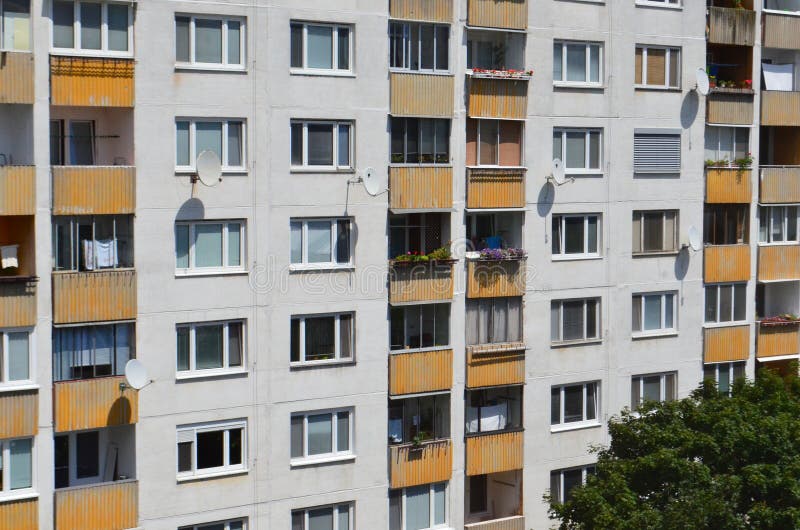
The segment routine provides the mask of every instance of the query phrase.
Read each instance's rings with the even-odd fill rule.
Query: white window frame
[[[180,527],[179,530],[206,530],[217,525],[223,524],[223,530],[230,530],[233,523],[241,523],[241,530],[247,530],[248,526],[248,521],[246,517],[241,518],[237,518],[220,521],[192,525]]]
[[[703,301],[704,327],[721,327],[730,326],[747,323],[747,299],[746,288],[747,282],[728,282],[726,283],[705,284],[703,292]],[[734,319],[736,312],[736,303],[735,288],[739,285],[745,285],[745,295],[744,299],[745,307],[745,318],[742,320],[730,320],[724,321],[720,320],[720,307],[721,303],[720,290],[721,287],[731,287],[731,318]],[[708,288],[714,288],[717,292],[716,299],[715,320],[711,321],[705,321],[706,293]]]
[[[134,57],[134,51],[134,5],[133,1],[121,2],[73,0],[73,36],[74,48],[57,48],[54,43],[53,36],[53,1],[49,2],[50,15],[49,19],[50,29],[49,33],[51,52],[55,54],[97,57]],[[101,50],[87,50],[81,48],[81,30],[80,3],[101,3]],[[108,12],[107,8],[109,4],[127,5],[128,9],[128,51],[108,51]]]
[[[246,18],[242,17],[215,15],[180,13],[175,13],[173,21],[177,25],[176,18],[189,18],[189,62],[177,60],[177,42],[175,48],[176,56],[175,60],[176,68],[187,69],[214,70],[234,70],[241,71],[246,70],[247,55],[246,50],[247,45],[246,34]],[[197,19],[221,21],[221,53],[222,63],[209,63],[196,61],[195,57],[196,43],[196,23]],[[228,22],[238,22],[240,26],[240,63],[229,63],[228,48]]]
[[[558,324],[559,330],[559,340],[554,340],[551,338],[551,345],[564,345],[585,343],[600,342],[603,340],[602,327],[602,301],[601,297],[587,297],[589,298],[571,299],[564,299],[552,300],[551,304],[556,302],[559,306],[559,320]],[[582,339],[571,339],[567,340],[563,339],[564,331],[563,306],[565,302],[579,302],[583,302],[583,324],[584,330]],[[595,308],[596,308],[595,322],[596,328],[596,337],[587,338],[588,332],[588,306],[587,302],[592,300],[596,302]],[[552,317],[552,305],[551,307],[551,319]]]
[[[745,154],[750,152],[750,127],[718,125],[707,125],[704,133],[706,136],[710,132],[714,132],[716,137],[716,147],[715,149],[716,155],[713,159],[714,161],[721,160],[728,160],[728,167],[737,167],[734,161],[734,157],[737,150],[736,134],[738,130],[743,130],[747,132],[748,139],[744,149]],[[732,153],[724,153],[725,157],[720,157],[723,153],[721,149],[721,137],[723,133],[731,135],[731,139]],[[708,150],[708,146],[705,145],[706,139],[704,137],[704,152]]]
[[[524,122],[520,124],[520,139],[519,143],[520,151],[520,165],[516,166],[508,166],[500,165],[500,123],[503,121],[518,121],[516,120],[503,120],[491,118],[475,118],[476,126],[476,151],[475,166],[467,166],[478,168],[501,168],[505,169],[526,168],[524,159],[525,151],[524,147],[525,145],[525,129]],[[480,163],[481,157],[481,124],[490,121],[497,122],[497,134],[494,141],[495,157],[498,163],[493,165],[483,165]]]
[[[638,385],[638,390],[639,402],[635,403],[631,402],[631,410],[637,410],[644,402],[644,378],[659,377],[659,402],[666,402],[667,398],[667,380],[668,376],[672,377],[674,400],[678,399],[678,371],[643,374],[638,374],[631,376],[632,394],[634,385]]]
[[[766,5],[769,0],[765,0],[763,4],[765,7],[762,8],[762,11],[766,13],[773,13],[778,14],[791,15],[800,16],[800,10],[796,11],[793,11],[777,9],[767,8]]]
[[[392,37],[391,28],[392,24],[398,24],[402,26],[403,39],[403,67],[390,67],[390,72],[413,72],[446,74],[450,74],[450,64],[452,61],[450,54],[450,42],[452,38],[452,29],[449,24],[420,21],[390,20],[389,25],[389,46],[391,55],[391,41]],[[411,25],[416,25],[420,27],[426,25],[433,26],[433,57],[434,69],[428,69],[422,68],[422,53],[423,47],[422,36],[422,32],[419,28],[417,32],[418,38],[417,48],[418,54],[417,61],[420,66],[417,70],[410,67],[411,45]],[[438,33],[437,31],[439,27],[447,27],[448,31],[448,69],[437,68],[438,48]]]
[[[640,88],[662,90],[680,90],[682,85],[682,65],[678,64],[676,85],[670,85],[670,80],[671,62],[675,51],[677,50],[678,60],[682,62],[682,48],[678,46],[666,46],[642,44],[636,44],[635,49],[642,48],[642,78],[641,83],[635,83],[635,71],[634,74],[634,88]],[[666,50],[665,59],[665,77],[666,85],[649,84],[647,78],[647,61],[648,51],[652,49],[655,50]]]
[[[746,379],[746,369],[747,361],[743,360],[741,361],[729,361],[717,363],[706,363],[704,366],[704,372],[710,368],[714,370],[714,381],[719,388],[719,375],[720,371],[719,368],[723,366],[727,367],[730,376],[729,383],[729,388],[726,395],[731,395],[731,388],[736,380],[735,373],[736,366],[742,366],[742,377]],[[703,378],[705,381],[705,372]]]
[[[290,418],[303,417],[303,457],[290,457],[290,466],[294,467],[347,460],[354,460],[356,456],[354,448],[355,444],[354,436],[355,432],[355,411],[353,407],[343,407],[345,408],[326,409],[292,413]],[[332,452],[315,455],[308,455],[308,416],[331,414],[331,444]],[[348,451],[338,451],[338,413],[347,413],[349,417]],[[291,423],[290,425],[290,450],[291,448]]]
[[[646,312],[644,300],[647,297],[652,297],[656,296],[660,297],[661,309],[661,323],[660,328],[653,330],[632,330],[632,337],[642,337],[668,335],[673,335],[677,333],[677,324],[678,310],[677,305],[678,295],[677,291],[662,291],[660,292],[641,292],[633,293],[632,298],[632,312],[633,310],[633,298],[639,297],[641,299],[640,306],[640,324],[644,327]],[[672,327],[666,327],[666,303],[667,297],[672,297]]]
[[[601,381],[589,381],[584,382],[569,383],[560,385],[554,385],[551,389],[551,400],[552,398],[552,390],[558,388],[560,396],[559,401],[560,406],[559,417],[559,423],[552,423],[551,417],[551,432],[578,429],[588,427],[601,426]],[[582,414],[583,420],[574,422],[565,422],[565,388],[582,386],[583,390],[582,405],[583,409]],[[595,385],[595,419],[586,419],[588,410],[587,404],[588,398],[587,388],[591,385]]]
[[[29,45],[27,49],[5,48],[3,44],[5,41],[4,26],[3,22],[4,18],[3,16],[5,12],[4,7],[4,0],[0,0],[0,51],[13,51],[22,52],[31,51],[33,43],[32,26],[31,18],[32,19],[33,2],[29,3],[28,20],[28,35]]]
[[[188,226],[189,262],[186,268],[177,268],[177,253],[175,257],[176,261],[175,276],[210,275],[247,272],[246,259],[247,255],[246,248],[247,243],[246,226],[246,221],[242,219],[236,220],[215,220],[193,221],[176,221],[175,229],[179,226]],[[195,227],[202,224],[222,225],[222,259],[223,265],[219,267],[195,267],[195,251],[194,247],[195,233]],[[229,258],[229,224],[239,224],[240,228],[239,234],[240,240],[240,266],[230,266],[226,264]],[[177,229],[174,235],[177,244]]]
[[[291,125],[302,124],[302,157],[303,163],[300,165],[294,165],[291,161],[291,128],[290,131],[290,167],[291,171],[297,172],[301,171],[310,172],[342,171],[351,172],[355,166],[354,156],[355,154],[355,122],[352,120],[314,120],[292,119]],[[319,125],[331,125],[333,132],[333,165],[309,165],[308,160],[308,124]],[[340,164],[338,159],[339,155],[339,127],[344,126],[349,126],[349,164],[345,165]]]
[[[355,501],[346,501],[344,502],[301,508],[291,510],[292,520],[296,514],[302,514],[303,518],[303,530],[309,529],[309,512],[324,509],[331,509],[333,514],[333,530],[355,530],[354,514],[355,508]],[[338,516],[341,512],[342,506],[347,506],[348,510],[348,528],[340,528]]]
[[[3,465],[2,480],[0,480],[0,502],[37,497],[38,495],[36,491],[37,483],[37,457],[36,438],[32,436],[24,436],[0,440],[0,459],[2,459]],[[11,490],[10,485],[11,474],[10,469],[10,443],[19,440],[31,440],[31,487]]]
[[[176,335],[179,329],[189,329],[189,370],[181,370],[176,366],[176,378],[179,379],[194,376],[206,377],[223,374],[247,372],[247,350],[246,321],[242,319],[229,320],[186,323],[176,324]],[[215,327],[222,326],[222,364],[222,368],[200,369],[196,368],[196,334],[197,328],[206,327]],[[241,324],[241,366],[229,366],[230,359],[229,330],[231,324]],[[177,362],[177,351],[176,353],[176,364]]]
[[[212,422],[188,425],[178,426],[176,430],[176,441],[175,452],[176,472],[178,481],[197,478],[214,477],[244,473],[248,472],[248,437],[247,420],[236,420],[234,421]],[[198,470],[197,465],[197,433],[224,431],[223,442],[223,466]],[[230,454],[229,447],[229,430],[242,429],[242,463],[231,465],[229,461]],[[179,442],[188,441],[188,436],[192,436],[192,471],[178,471],[179,459]]]
[[[759,246],[766,246],[797,245],[800,241],[800,206],[793,204],[787,204],[785,205],[763,205],[759,206],[758,218],[759,226],[758,236],[759,240]],[[772,239],[774,222],[773,215],[773,210],[781,208],[782,212],[781,228],[784,239],[776,241]],[[788,233],[788,227],[794,221],[796,238],[791,240],[786,238]],[[796,207],[796,217],[793,219],[788,216],[789,207]],[[766,214],[768,222],[766,226],[762,227],[762,214]],[[765,228],[767,239],[762,241],[762,228]]]
[[[589,470],[596,470],[596,464],[590,464],[588,465],[558,469],[551,471],[551,485],[552,483],[552,475],[557,473],[559,482],[558,494],[558,498],[552,500],[562,505],[565,501],[566,495],[564,484],[564,473],[581,469],[581,485],[585,484],[589,475]],[[551,490],[551,496],[553,493]]]
[[[356,344],[355,327],[355,312],[346,312],[296,315],[291,315],[291,321],[299,321],[299,349],[300,361],[290,361],[290,366],[312,366],[328,364],[346,364],[355,362],[355,348]],[[305,335],[305,321],[308,319],[323,318],[334,317],[334,341],[335,351],[333,359],[325,360],[306,360]],[[341,328],[343,315],[350,316],[351,326],[350,334],[351,338],[350,353],[350,357],[342,357],[341,344]],[[290,349],[291,347],[291,336],[290,338]]]
[[[200,118],[176,117],[175,122],[175,133],[172,138],[175,143],[175,173],[196,173],[196,161],[199,154],[196,150],[196,127],[197,123],[218,123],[222,124],[222,156],[220,160],[222,173],[243,173],[247,171],[247,120],[243,118]],[[242,164],[238,166],[232,166],[227,164],[228,160],[228,145],[229,123],[240,123],[242,132],[241,143],[241,158]],[[188,165],[178,165],[177,127],[179,122],[189,122],[189,159],[191,163]]]
[[[600,42],[575,40],[555,39],[553,45],[560,44],[562,53],[561,64],[562,79],[553,79],[553,86],[578,87],[602,87],[604,83],[604,43]],[[585,73],[586,81],[570,81],[566,80],[567,66],[567,46],[585,45]],[[591,81],[591,50],[594,46],[598,47],[598,58],[599,62],[598,77],[598,81]]]
[[[635,5],[640,6],[655,7],[667,9],[682,9],[682,0],[636,0]]]
[[[561,135],[561,153],[560,157],[566,174],[585,175],[603,175],[603,128],[569,128],[555,127],[553,133]],[[584,133],[584,157],[587,167],[578,168],[567,167],[566,163],[567,157],[567,133]],[[599,134],[598,158],[598,168],[588,167],[590,163],[591,145],[590,139],[591,133],[595,133]]]
[[[422,530],[445,529],[449,529],[450,512],[449,499],[450,487],[448,482],[439,482],[427,484],[428,488],[429,502],[429,524],[435,516],[435,503],[434,486],[440,484],[445,484],[445,519],[445,523],[441,524],[434,524]],[[401,488],[401,529],[405,530],[407,521],[407,491],[409,487]]]
[[[680,249],[678,241],[680,230],[679,224],[680,216],[679,210],[666,209],[668,210],[634,210],[634,212],[639,214],[640,229],[639,234],[639,247],[643,250],[636,251],[632,251],[632,255],[637,256],[672,254],[678,253]],[[644,250],[645,218],[645,214],[654,213],[659,212],[662,214],[662,226],[664,229],[664,239],[669,237],[666,231],[666,217],[667,213],[674,212],[675,216],[674,227],[674,233],[672,234],[673,248],[663,248],[658,250],[648,251]],[[666,240],[662,241],[662,245],[666,246],[664,243]]]
[[[332,23],[290,20],[290,35],[292,25],[298,25],[302,26],[302,44],[303,48],[302,53],[302,67],[294,67],[290,66],[290,73],[295,74],[328,75],[334,76],[339,75],[351,76],[354,72],[354,30],[352,25]],[[317,27],[328,27],[332,28],[332,59],[331,63],[333,67],[330,69],[308,67],[308,26]],[[339,61],[339,30],[346,29],[348,32],[348,68],[340,68],[338,63]],[[291,53],[291,39],[290,41],[290,55]]]
[[[432,304],[423,304],[419,305],[411,304],[399,306],[403,311],[404,346],[401,348],[392,349],[392,345],[390,342],[390,354],[399,354],[415,352],[432,351],[446,349],[450,349],[452,340],[451,334],[452,306],[449,302],[441,303],[437,302]],[[414,307],[422,307],[422,305],[448,305],[448,317],[446,323],[448,338],[448,344],[417,348],[407,347],[410,342],[409,335],[410,320],[408,316],[407,309]],[[435,343],[436,331],[441,323],[437,320],[435,311],[434,309],[433,329],[434,341]],[[421,332],[423,329],[423,325],[424,315],[420,309],[418,326]],[[390,335],[392,325],[390,317]]]
[[[33,328],[0,328],[0,370],[0,392],[9,391],[14,391],[29,388],[38,388],[35,377],[36,373],[36,354],[35,336]],[[27,333],[28,337],[28,361],[29,379],[9,381],[9,369],[8,354],[9,352],[8,333]]]
[[[353,231],[354,225],[353,218],[349,217],[333,217],[329,218],[290,218],[290,270],[344,269],[349,269],[353,268],[354,249],[353,246]],[[332,260],[328,262],[308,262],[308,222],[323,222],[330,221],[331,241],[331,256]],[[347,221],[350,227],[349,234],[349,260],[345,263],[340,263],[335,260],[338,251],[338,237],[339,233],[338,226],[338,221]],[[291,250],[292,239],[291,223],[301,223],[301,262],[291,262]]]
[[[553,214],[553,219],[558,221],[560,225],[560,236],[559,247],[562,251],[556,254],[552,254],[552,244],[551,247],[552,261],[564,261],[578,259],[585,259],[598,258],[602,257],[602,214],[600,213],[564,213],[562,214]],[[583,218],[584,236],[583,246],[584,252],[580,253],[565,253],[566,231],[566,220],[569,218]],[[597,248],[597,252],[587,252],[589,241],[589,218],[594,217],[598,220],[595,225],[597,232],[596,236]],[[551,234],[551,237],[555,238],[555,234]]]

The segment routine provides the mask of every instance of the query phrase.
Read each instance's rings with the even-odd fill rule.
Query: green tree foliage
[[[796,377],[782,378],[769,371],[761,371],[755,381],[737,381],[730,397],[719,393],[712,382],[707,381],[688,398],[668,403],[646,403],[638,415],[625,411],[609,423],[611,442],[608,448],[596,448],[598,459],[595,476],[590,476],[585,486],[574,488],[567,503],[551,505],[550,517],[559,521],[561,530],[625,529],[734,529],[783,530],[800,528],[800,383]]]

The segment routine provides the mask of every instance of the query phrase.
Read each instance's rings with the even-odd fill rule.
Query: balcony
[[[787,356],[800,354],[800,323],[796,322],[776,323],[767,323],[761,322],[758,326],[758,330],[756,346],[756,357],[759,359]]]
[[[52,166],[53,215],[89,215],[135,213],[136,180],[135,167],[127,166]]]
[[[54,383],[53,397],[54,403],[54,432],[65,432],[134,424],[138,422],[138,394],[133,388],[120,386],[126,381],[122,376],[59,382]]]
[[[430,442],[422,442],[419,446],[411,445],[390,446],[389,451],[391,488],[401,488],[446,481],[450,480],[452,473],[452,449],[450,440],[438,440]]]
[[[704,329],[704,362],[711,363],[748,360],[750,348],[750,325],[740,325],[738,326],[712,327]]]
[[[14,166],[0,166],[0,216],[16,215],[21,216],[31,216],[35,214],[36,207],[35,200],[35,166]]]
[[[524,208],[526,203],[525,192],[525,182],[526,168],[467,168],[467,208],[473,209],[490,208]]]
[[[53,282],[53,319],[56,324],[124,320],[135,319],[137,313],[136,270],[124,269],[89,272],[54,272],[52,276]]]
[[[468,81],[468,116],[475,118],[490,118],[523,120],[527,118],[527,104],[528,82],[527,78],[501,78],[481,77],[473,75]]]
[[[389,7],[390,18],[395,19],[401,19],[419,21],[450,23],[453,21],[453,0],[390,0]]]
[[[396,166],[389,168],[390,210],[438,210],[451,209],[453,205],[453,167],[439,166]]]
[[[504,518],[468,524],[464,525],[465,530],[525,530],[525,520],[524,516],[518,515],[519,516],[504,517]]]
[[[29,499],[0,503],[0,528],[18,530],[39,530],[38,517],[38,499]]]
[[[475,346],[466,346],[466,386],[470,388],[488,387],[517,384],[523,384],[525,380],[525,343],[503,343],[501,344],[490,344]]]
[[[468,260],[467,265],[467,298],[486,298],[520,296],[524,295],[526,280],[526,261],[522,259],[496,261],[484,260]]]
[[[714,168],[710,167],[706,169],[706,203],[731,204],[735,203],[740,204],[749,204],[751,201],[752,189],[751,185],[752,169],[748,168]]]
[[[707,39],[710,44],[724,44],[744,46],[755,46],[755,31],[756,13],[751,9],[745,9],[729,7],[708,7],[708,22]]]
[[[758,247],[758,281],[766,282],[771,281],[792,280],[796,280],[800,279],[800,245],[763,245]]]
[[[705,245],[704,250],[704,282],[711,283],[732,282],[749,280],[751,275],[751,266],[750,261],[751,250],[749,245],[745,244],[735,245]]]
[[[36,390],[0,393],[0,439],[34,436],[38,433],[38,393]],[[1,524],[0,528],[4,528]]]
[[[34,60],[32,52],[0,51],[0,104],[33,104],[35,99],[34,82]]]
[[[82,486],[57,490],[55,494],[54,520],[56,530],[123,530],[136,528],[138,524],[138,480],[127,480],[87,486]]]
[[[453,352],[450,348],[445,350],[406,352],[399,351],[389,355],[389,392],[392,395],[413,394],[438,391],[450,389],[453,383]]]
[[[753,122],[754,111],[753,96],[753,91],[745,89],[713,89],[707,98],[707,124],[714,124],[739,125],[751,125]]]
[[[762,17],[762,38],[764,48],[771,48],[800,50],[800,18],[791,14],[784,14],[772,12],[763,12]]]
[[[467,25],[475,27],[486,27],[503,29],[526,30],[528,26],[528,0],[468,0]]]
[[[134,107],[134,70],[135,64],[133,59],[50,56],[51,105],[62,106],[105,107]]]
[[[759,184],[759,202],[762,204],[775,204],[800,203],[800,166],[781,166],[767,167],[761,166],[761,176]]]
[[[761,126],[800,126],[800,92],[794,91],[765,90],[761,92]]]
[[[0,280],[0,328],[29,327],[35,326],[37,321],[36,288],[35,280],[28,278],[7,278]]]
[[[466,437],[466,472],[467,476],[480,475],[522,469],[523,465],[523,431],[505,432],[493,433],[470,436]]]
[[[392,72],[390,76],[390,91],[391,95],[390,112],[392,116],[437,117],[450,118],[454,113],[454,75],[408,73]]]
[[[389,293],[389,303],[404,303],[424,301],[449,300],[453,299],[453,261],[412,262],[390,262]]]

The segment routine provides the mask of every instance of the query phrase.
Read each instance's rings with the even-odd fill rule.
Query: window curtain
[[[221,368],[223,365],[223,325],[215,325],[213,326],[197,326],[195,329],[195,363],[197,369],[206,369]]]
[[[213,151],[223,163],[222,148],[222,122],[195,122],[196,136],[195,140],[196,146],[195,152],[196,156],[207,150]]]
[[[584,305],[583,301],[570,301],[562,303],[563,333],[562,340],[576,340],[584,338]]]
[[[194,226],[195,237],[194,246],[196,267],[222,267],[222,224],[198,224]]]
[[[30,33],[30,0],[4,0],[2,13],[3,41],[0,45],[0,48],[11,50],[31,50]]]
[[[426,485],[413,487],[406,489],[406,519],[405,530],[422,530],[430,528],[430,494],[429,490],[430,486]]]
[[[307,417],[308,435],[308,455],[313,455],[330,453],[333,451],[332,442],[332,414],[322,414],[320,415],[311,415]]]
[[[325,166],[333,166],[333,126],[328,124],[316,124],[310,123],[307,126],[308,148],[307,146],[308,158],[308,165],[316,166],[320,165]]]
[[[586,81],[586,46],[583,44],[567,44],[567,81],[582,82]]]
[[[20,440],[14,440],[10,442],[10,451],[9,460],[10,476],[9,485],[11,490],[30,488],[32,485],[32,439],[22,439]]]
[[[335,317],[325,317],[307,318],[305,321],[305,356],[306,360],[315,360],[332,359],[335,354],[334,328],[335,324]]]
[[[307,40],[308,50],[307,65],[310,68],[325,69],[332,69],[333,48],[332,47],[332,28],[325,26],[315,26],[309,25],[307,28]]]

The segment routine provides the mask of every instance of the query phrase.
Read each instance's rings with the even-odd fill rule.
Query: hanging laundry
[[[86,270],[94,270],[95,257],[94,252],[94,242],[91,240],[83,240],[82,243],[83,248],[84,266]]]
[[[18,249],[19,245],[12,245],[0,246],[0,264],[3,269],[10,268],[19,268],[18,257]]]
[[[95,241],[95,253],[96,263],[98,268],[107,268],[116,267],[118,263],[117,256],[117,249],[116,240],[110,239],[106,240],[101,240]]]

